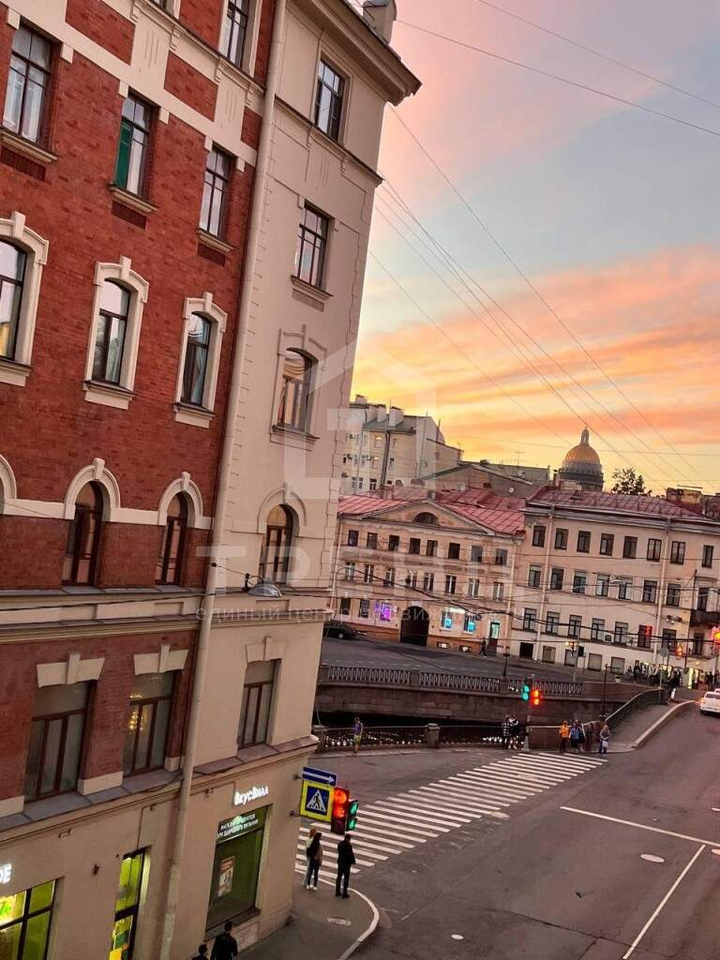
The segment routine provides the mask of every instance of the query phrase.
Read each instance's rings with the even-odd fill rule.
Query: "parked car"
[[[699,703],[699,708],[701,713],[714,714],[720,714],[720,691],[712,692],[709,691],[704,694]]]
[[[329,639],[348,639],[350,640],[359,639],[367,635],[362,631],[360,631],[345,623],[333,620],[329,620],[325,625],[323,637]]]

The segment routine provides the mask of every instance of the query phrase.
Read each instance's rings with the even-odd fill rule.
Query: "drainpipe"
[[[541,650],[541,635],[543,630],[546,613],[548,585],[551,553],[551,538],[554,538],[555,510],[555,505],[552,503],[548,517],[548,525],[544,560],[541,583],[541,599],[533,655],[533,660],[538,660]]]
[[[256,271],[269,171],[275,108],[281,60],[286,0],[277,0],[266,84],[264,116],[259,141],[249,229],[238,315],[238,329],[228,397],[222,449],[217,481],[216,502],[211,541],[211,556],[216,556],[221,546],[228,505],[228,490],[235,434],[236,416],[243,376],[254,278]],[[159,955],[159,960],[169,960],[176,922],[183,857],[191,796],[192,778],[197,746],[200,712],[208,660],[210,636],[215,605],[219,568],[211,563],[208,570],[200,629],[180,789],[166,896]]]

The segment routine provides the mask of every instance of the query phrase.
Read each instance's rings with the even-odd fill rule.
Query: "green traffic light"
[[[359,801],[355,800],[351,800],[349,805],[346,830],[349,831],[355,830],[357,826],[357,817],[359,805]]]

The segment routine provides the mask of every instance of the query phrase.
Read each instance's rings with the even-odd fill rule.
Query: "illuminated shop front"
[[[269,806],[245,813],[241,813],[219,824],[217,834],[207,921],[207,931],[211,934],[220,929],[226,920],[231,920],[237,925],[256,913],[256,902],[266,823]]]

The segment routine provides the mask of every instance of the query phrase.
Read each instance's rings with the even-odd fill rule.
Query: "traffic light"
[[[542,691],[536,687],[531,690],[531,707],[539,707],[542,702]]]
[[[346,829],[348,832],[356,829],[357,823],[357,818],[359,805],[359,801],[355,800],[350,800],[349,803]]]
[[[521,700],[528,702],[530,699],[531,689],[530,685],[527,680],[524,680],[521,689]]]
[[[331,832],[337,834],[344,835],[347,830],[350,798],[348,790],[344,788],[335,786],[333,793],[331,820]]]

